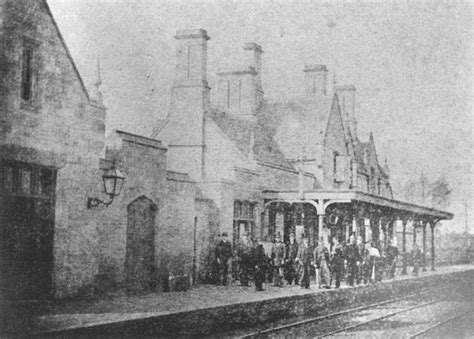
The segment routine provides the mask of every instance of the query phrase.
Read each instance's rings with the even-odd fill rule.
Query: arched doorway
[[[127,228],[126,251],[125,274],[126,272],[126,286],[128,291],[133,293],[151,291],[155,286],[155,248],[154,244],[155,238],[155,218],[157,210],[157,206],[148,197],[142,196],[131,202],[127,207]]]

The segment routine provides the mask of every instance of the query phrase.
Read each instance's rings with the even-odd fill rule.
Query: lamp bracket
[[[87,201],[87,208],[90,209],[95,208],[101,205],[103,205],[106,207],[107,207],[113,202],[114,198],[113,195],[110,200],[110,201],[107,202],[99,199],[97,198],[91,198],[89,197]]]

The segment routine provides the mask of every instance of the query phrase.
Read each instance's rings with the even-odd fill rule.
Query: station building
[[[350,233],[362,236],[365,241],[374,241],[381,249],[388,245],[389,240],[396,239],[403,252],[408,253],[416,240],[417,232],[425,254],[427,238],[426,228],[429,224],[432,231],[437,221],[452,218],[452,214],[395,200],[392,191],[388,166],[379,162],[372,132],[367,142],[360,141],[357,134],[357,124],[355,108],[356,90],[353,85],[335,86],[329,92],[327,84],[327,67],[323,65],[306,65],[304,69],[304,94],[299,98],[283,102],[272,102],[265,99],[261,81],[263,49],[254,42],[243,45],[242,58],[246,63],[245,67],[218,72],[216,93],[211,100],[206,67],[208,40],[207,32],[201,29],[178,31],[175,37],[177,41],[176,72],[172,92],[172,106],[167,118],[161,122],[153,136],[163,141],[168,147],[168,164],[171,170],[181,169],[191,176],[205,196],[214,202],[219,211],[219,231],[232,234],[234,245],[243,231],[250,233],[252,237],[260,237],[270,246],[275,234],[280,233],[286,240],[292,231],[299,237],[304,233],[312,244],[321,239],[326,241],[335,236],[347,242]],[[431,253],[434,260],[434,245]]]
[[[151,137],[116,131],[105,138],[105,118],[108,113],[102,101],[100,73],[92,92],[87,90],[45,0],[2,0],[0,4],[0,200],[2,295],[11,298],[65,297],[90,294],[123,288],[132,293],[167,290],[170,276],[188,277],[191,284],[205,281],[213,259],[213,250],[219,235],[227,232],[235,245],[244,231],[263,240],[268,248],[277,232],[287,238],[290,232],[308,235],[311,243],[334,236],[347,240],[352,231],[384,247],[389,239],[396,237],[403,252],[408,253],[409,245],[420,239],[426,254],[427,226],[433,231],[437,221],[452,218],[452,214],[395,200],[392,194],[388,167],[379,163],[372,134],[367,142],[358,141],[354,86],[338,86],[329,92],[327,84],[327,68],[323,65],[308,65],[304,68],[305,92],[301,98],[285,102],[272,102],[265,99],[261,78],[263,48],[255,43],[244,44],[242,52],[245,67],[217,73],[218,85],[212,92],[208,82],[207,66],[208,34],[202,29],[177,31],[176,66],[171,95],[171,109],[166,118],[160,121]],[[110,194],[104,194],[103,186],[111,173],[126,180]],[[434,245],[431,236],[431,256],[434,265]]]

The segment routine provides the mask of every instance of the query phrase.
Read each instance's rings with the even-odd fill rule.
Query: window
[[[334,160],[334,181],[337,182],[344,182],[347,170],[347,157],[342,155],[337,155],[339,154],[335,153]]]
[[[22,163],[16,162],[1,162],[0,183],[1,183],[0,192],[9,196],[19,196],[37,198],[52,198],[55,194],[56,170],[46,167]]]
[[[244,232],[248,232],[252,238],[255,228],[255,203],[247,201],[239,201],[235,200],[234,203],[234,225],[233,234],[234,244],[241,237]]]
[[[33,63],[34,57],[33,48],[30,46],[25,46],[23,50],[22,61],[22,71],[21,94],[21,98],[27,102],[31,102],[33,98]]]

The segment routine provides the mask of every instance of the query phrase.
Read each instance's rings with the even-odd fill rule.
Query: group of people
[[[257,291],[263,291],[263,282],[271,282],[275,286],[283,287],[285,285],[299,285],[303,288],[310,288],[310,276],[314,270],[319,288],[331,288],[334,282],[335,288],[339,288],[342,280],[345,279],[348,285],[374,283],[382,280],[383,271],[392,279],[395,274],[395,267],[398,251],[395,243],[391,242],[382,253],[373,242],[364,243],[361,236],[350,235],[348,244],[340,243],[338,237],[332,237],[332,244],[327,244],[322,237],[315,247],[309,245],[309,240],[304,234],[299,244],[296,240],[295,233],[290,233],[288,242],[284,242],[280,234],[276,234],[270,253],[266,253],[260,239],[250,240],[248,234],[243,234],[240,240],[233,249],[226,233],[222,233],[222,238],[216,246],[215,255],[217,266],[218,284],[226,285],[229,271],[229,265],[232,261],[232,268],[234,278],[239,280],[242,286],[250,286],[249,282],[253,280]]]

